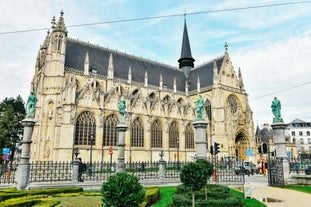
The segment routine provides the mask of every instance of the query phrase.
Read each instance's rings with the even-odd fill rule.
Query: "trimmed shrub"
[[[125,172],[117,173],[109,177],[107,181],[103,183],[101,191],[102,195],[103,207],[123,207],[125,206],[130,207],[136,207],[140,205],[144,201],[145,195],[145,191],[143,187],[139,182],[139,178],[133,174],[129,174]]]

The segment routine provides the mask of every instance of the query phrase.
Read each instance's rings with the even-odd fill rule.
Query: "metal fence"
[[[72,182],[72,174],[73,166],[72,162],[61,162],[39,161],[29,163],[30,172],[29,183],[41,183],[46,182],[53,183],[63,181]],[[236,169],[236,163],[230,163],[217,160],[215,167],[215,172],[212,178],[214,182],[227,185],[244,185],[244,173],[238,175]],[[91,162],[93,163],[85,162],[87,169],[82,175],[82,179],[85,181],[97,181],[102,182],[108,179],[111,175],[116,173],[117,162]],[[159,180],[159,162],[133,162],[129,163],[125,163],[125,171],[133,174],[139,177],[140,180]],[[190,162],[178,162],[165,162],[164,178],[166,179],[179,180],[181,171],[184,165]],[[14,184],[16,180],[16,172],[17,166],[10,165],[12,166],[1,166],[0,184]]]
[[[303,174],[305,174],[305,169],[307,169],[310,165],[311,167],[311,160],[309,159],[299,159],[295,158],[293,159],[289,159],[289,161],[290,173]]]

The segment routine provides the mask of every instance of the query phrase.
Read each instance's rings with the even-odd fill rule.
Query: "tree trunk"
[[[195,207],[195,202],[194,191],[192,191],[192,207]]]

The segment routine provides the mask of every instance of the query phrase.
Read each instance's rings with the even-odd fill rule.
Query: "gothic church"
[[[32,136],[31,155],[31,160],[62,161],[68,161],[73,159],[73,151],[77,146],[84,161],[89,159],[91,149],[93,156],[93,161],[109,161],[110,157],[108,153],[110,146],[113,151],[112,160],[117,161],[118,137],[116,127],[119,121],[118,104],[122,98],[126,101],[126,113],[125,120],[128,127],[125,136],[125,162],[144,161],[159,161],[159,153],[163,150],[164,155],[163,159],[172,161],[176,160],[177,153],[179,161],[189,161],[195,159],[196,153],[195,131],[193,125],[195,118],[196,101],[199,94],[204,98],[205,119],[208,123],[206,131],[208,153],[212,142],[220,143],[219,158],[225,158],[229,156],[236,156],[240,159],[248,160],[247,149],[255,151],[256,147],[252,115],[240,70],[236,74],[229,55],[227,44],[223,56],[201,65],[195,66],[191,51],[186,22],[184,24],[182,45],[178,68],[141,58],[74,39],[68,37],[62,11],[58,21],[53,18],[51,28],[38,52],[35,68],[35,72],[31,85],[31,91],[34,91],[38,99],[36,110],[35,124]]]

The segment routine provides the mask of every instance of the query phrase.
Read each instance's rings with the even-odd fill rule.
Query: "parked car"
[[[306,168],[305,169],[305,174],[307,175],[311,175],[311,165]]]
[[[238,175],[243,173],[248,175],[253,174],[254,174],[255,171],[257,174],[257,166],[253,163],[249,161],[245,161],[243,162],[237,162],[235,166],[235,173]]]

